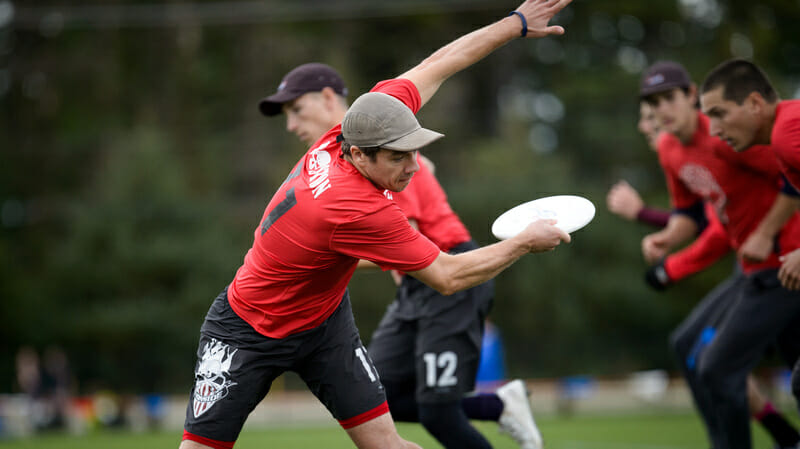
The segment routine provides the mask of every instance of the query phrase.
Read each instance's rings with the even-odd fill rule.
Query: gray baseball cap
[[[693,84],[687,71],[681,64],[670,61],[661,61],[655,63],[646,70],[642,77],[640,87],[640,99],[653,94],[670,90],[674,88],[688,88]]]
[[[401,101],[387,94],[379,92],[370,92],[360,96],[349,108],[342,123],[342,131],[345,142],[360,147],[379,147],[391,150],[402,151],[412,151],[423,147],[444,136],[443,134],[421,127],[412,111]]]

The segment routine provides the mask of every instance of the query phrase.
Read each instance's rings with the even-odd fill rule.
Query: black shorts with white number
[[[248,415],[267,394],[274,379],[285,371],[296,371],[314,394],[340,423],[374,410],[385,402],[385,394],[376,371],[363,346],[354,322],[348,292],[344,296],[342,302],[332,315],[318,327],[279,339],[267,337],[257,332],[229,307],[226,288],[213,302],[202,327],[195,372],[195,382],[186,413],[185,430],[192,434],[218,441],[235,442]]]
[[[398,289],[395,301],[390,305],[370,341],[369,352],[382,378],[388,382],[408,384],[414,382],[416,400],[420,403],[443,403],[460,399],[464,394],[473,390],[480,359],[480,353],[484,322],[493,302],[494,286],[492,281],[477,286],[450,296],[445,296],[410,276],[404,276],[402,284]],[[452,253],[464,252],[478,247],[474,242],[468,242],[453,249]]]

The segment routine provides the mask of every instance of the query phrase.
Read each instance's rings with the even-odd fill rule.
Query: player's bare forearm
[[[666,227],[660,231],[646,236],[642,241],[642,251],[645,261],[651,264],[655,263],[665,257],[671,249],[687,240],[697,232],[697,225],[694,220],[683,214],[675,214],[671,215]]]
[[[664,230],[664,237],[668,246],[671,248],[681,244],[687,241],[697,234],[698,230],[698,224],[691,218],[682,214],[672,214]]]
[[[761,233],[763,235],[771,238],[775,236],[793,213],[797,210],[800,205],[800,198],[792,197],[780,192],[767,214],[760,223],[755,232]]]
[[[432,97],[444,81],[456,73],[467,68],[510,41],[522,36],[522,21],[517,15],[510,16],[463,36],[438,50],[415,67],[398,77],[408,79],[414,83],[420,94],[423,105]],[[549,20],[572,0],[527,0],[516,9],[526,17],[528,37],[540,37],[556,34],[563,34],[563,28],[558,26],[548,26]]]
[[[519,36],[520,30],[520,22],[518,18],[508,17],[500,21],[463,36],[438,50],[415,67],[398,77],[408,79],[413,82],[419,91],[423,105],[433,96],[444,81],[454,74],[472,65],[506,43]]]
[[[495,277],[525,254],[550,251],[561,243],[570,241],[570,236],[562,230],[554,226],[552,221],[546,220],[541,220],[530,225],[522,232],[516,236],[506,240],[474,250],[455,255],[441,253],[433,263],[425,269],[408,273],[430,286],[444,295],[449,295],[483,283]]]
[[[780,193],[776,198],[775,202],[754,231],[748,236],[739,249],[739,254],[742,258],[753,261],[763,261],[768,257],[773,250],[774,244],[774,238],[788,219],[796,210],[800,201],[796,198]]]
[[[455,255],[443,253],[427,268],[410,274],[433,288],[442,294],[447,296],[480,284],[491,279],[510,266],[527,252],[522,245],[513,245],[511,241],[507,240],[475,250]]]

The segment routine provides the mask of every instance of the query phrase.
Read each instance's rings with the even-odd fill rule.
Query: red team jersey
[[[401,192],[393,193],[394,200],[403,211],[408,218],[416,221],[420,232],[436,244],[442,251],[446,252],[458,245],[472,239],[469,232],[449,205],[446,195],[440,184],[424,164],[420,162],[420,169],[414,176],[408,187]]]
[[[668,133],[662,133],[658,142],[658,155],[667,180],[673,207],[677,209],[686,209],[702,200],[709,202],[714,208],[727,233],[732,249],[738,249],[771,208],[781,188],[780,167],[769,146],[757,146],[740,153],[735,152],[731,147],[716,137],[709,135],[708,118],[697,112],[697,130],[688,144],[682,144],[678,138]],[[775,249],[780,255],[800,246],[800,214],[794,213],[779,234]],[[741,260],[742,268],[748,273],[754,270],[779,267],[778,254],[773,253],[766,261],[757,263]]]
[[[253,243],[229,288],[229,300],[233,310],[260,333],[273,338],[280,338],[321,325],[339,305],[359,259],[370,260],[385,269],[395,269],[408,272],[422,269],[430,265],[441,252],[436,245],[411,227],[403,211],[390,198],[394,193],[379,189],[357,171],[355,167],[344,159],[337,138],[341,133],[341,126],[337,125],[318,140],[301,159],[270,201],[256,230]],[[397,79],[379,83],[373,90],[392,95],[402,101],[415,113],[421,108],[421,99],[415,86],[409,80]]]
[[[777,107],[775,120],[772,131],[771,138],[771,145],[776,155],[785,176],[796,190],[800,190],[800,100],[789,100],[780,102]]]

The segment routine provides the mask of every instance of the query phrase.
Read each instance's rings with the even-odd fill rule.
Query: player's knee
[[[429,406],[419,405],[419,421],[428,432],[435,436],[446,430],[443,417]]]
[[[713,395],[719,397],[726,397],[740,392],[746,395],[746,385],[743,381],[740,388],[733,388],[737,381],[738,375],[730,371],[715,364],[713,360],[702,359],[698,366],[698,376],[701,382],[708,390]]]
[[[418,422],[418,405],[416,401],[414,387],[413,383],[409,383],[386,381],[382,381],[384,387],[389,408],[395,421],[410,422]]]
[[[469,425],[468,421],[465,415],[461,413],[460,402],[456,401],[448,404],[419,404],[419,421],[432,435],[436,436],[445,435],[448,433],[460,428],[464,425]]]

